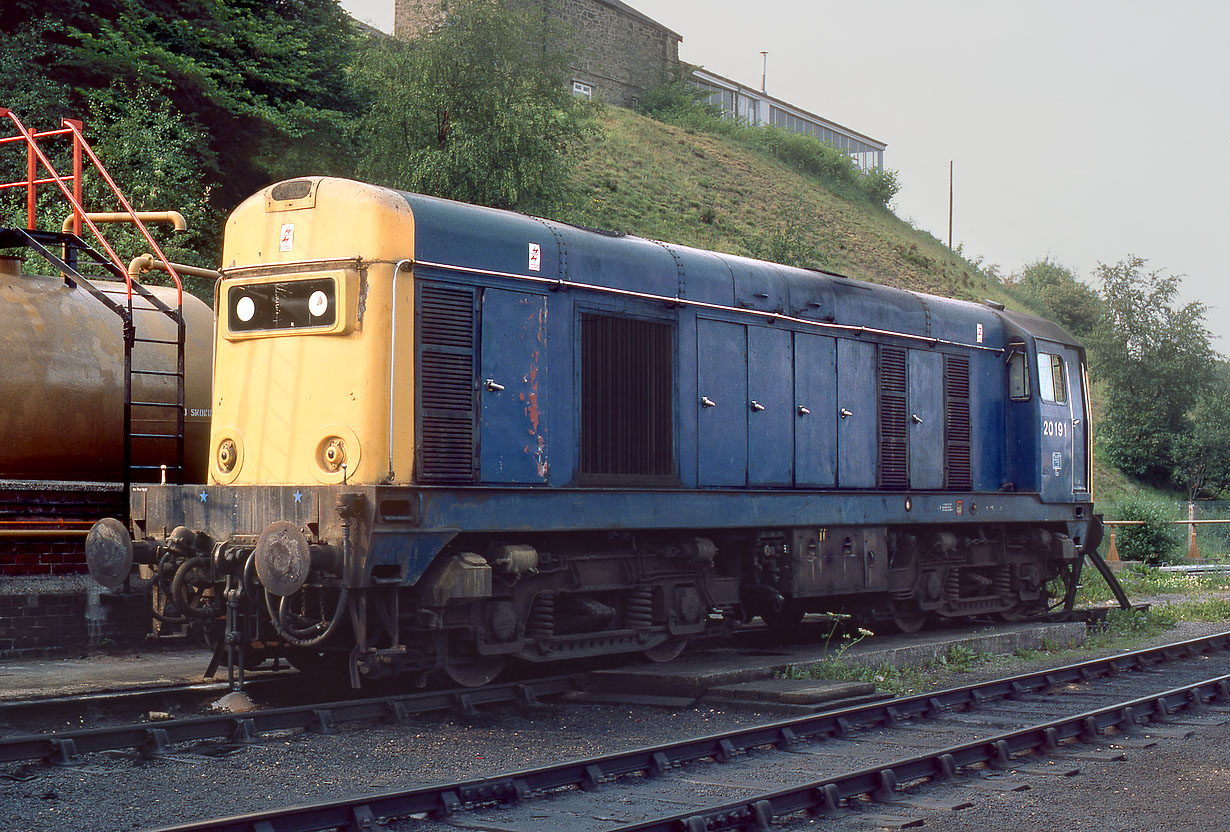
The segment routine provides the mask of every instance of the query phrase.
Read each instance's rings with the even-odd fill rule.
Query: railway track
[[[165,827],[162,832],[301,832],[329,829],[469,828],[511,830],[663,830],[768,829],[771,823],[805,811],[901,824],[910,819],[899,812],[955,807],[918,796],[916,786],[935,783],[962,784],[965,789],[1005,790],[1028,787],[1028,779],[1072,772],[1091,745],[1107,747],[1112,754],[1155,738],[1186,733],[1193,716],[1230,712],[1230,632],[1219,635],[977,684],[502,775]]]
[[[152,756],[168,753],[178,744],[220,740],[241,744],[254,743],[265,733],[299,729],[326,733],[336,731],[340,725],[376,720],[399,722],[416,715],[442,711],[474,712],[478,708],[495,705],[534,705],[541,700],[581,689],[579,677],[555,676],[512,683],[490,685],[477,689],[459,689],[326,701],[310,701],[295,705],[232,713],[104,726],[7,737],[0,737],[0,764],[43,760],[57,765],[75,765],[83,754],[111,751],[136,750]]]
[[[148,720],[153,712],[171,715],[202,712],[213,702],[232,691],[226,682],[196,682],[177,684],[159,684],[120,690],[103,690],[71,694],[0,701],[0,736],[17,732],[27,734],[80,729],[86,723],[113,725]],[[301,679],[292,674],[249,680],[245,693],[259,701],[295,702],[304,699]]]

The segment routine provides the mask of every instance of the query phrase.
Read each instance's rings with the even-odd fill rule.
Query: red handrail
[[[34,185],[45,184],[50,184],[56,181],[54,178],[49,177],[42,179],[37,179],[32,181],[25,179],[7,183],[0,184],[0,189],[15,187],[28,187],[32,184]],[[67,181],[71,181],[76,178],[70,175],[62,177]]]
[[[51,137],[59,135],[70,135],[72,131],[67,128],[37,132],[31,134],[35,139],[40,138]],[[4,144],[12,142],[16,142],[26,140],[23,135],[13,136],[0,138],[0,144]]]
[[[83,136],[81,124],[64,118],[63,124],[71,130],[80,149],[84,150],[94,164],[97,171],[105,180],[147,242],[153,249],[155,254],[165,265],[167,271],[174,280],[177,290],[177,304],[182,307],[182,282],[169,259],[162,251],[131,205],[121,192]]]
[[[27,186],[28,224],[32,230],[35,224],[34,203],[35,185],[54,183],[73,207],[75,231],[80,232],[80,222],[84,221],[125,280],[129,301],[132,294],[132,278],[119,257],[87,214],[81,203],[81,150],[85,152],[159,259],[166,263],[168,272],[174,280],[177,290],[177,304],[182,308],[182,281],[167,258],[85,139],[81,122],[62,118],[62,129],[32,133],[9,108],[0,107],[0,118],[8,117],[17,128],[19,135],[0,139],[0,144],[24,140],[27,147],[28,163],[28,175],[25,181],[0,185],[0,189],[22,185]],[[73,176],[61,176],[38,145],[36,139],[46,136],[73,135]],[[36,157],[51,175],[46,179],[36,179]],[[71,179],[74,192],[69,191],[65,183]]]

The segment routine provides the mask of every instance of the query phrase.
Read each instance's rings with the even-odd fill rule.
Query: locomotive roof
[[[1010,322],[1035,337],[1062,344],[1080,347],[1080,342],[1059,325],[1048,319],[1028,313],[1016,311],[1004,310],[999,313]]]
[[[830,323],[877,328],[918,336],[975,345],[980,326],[985,346],[1003,345],[1001,313],[979,303],[956,300],[853,279],[835,273],[797,268],[764,261],[571,225],[511,212],[402,192],[415,216],[416,260],[422,264],[437,263],[604,287],[739,309],[749,309]],[[537,272],[530,270],[526,244],[539,246],[540,258]],[[1025,324],[1020,322],[1031,332],[1039,325]]]

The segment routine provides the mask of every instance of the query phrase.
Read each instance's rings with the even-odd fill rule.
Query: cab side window
[[[1024,343],[1013,342],[1009,344],[1010,355],[1007,363],[1009,395],[1013,401],[1027,401],[1030,397],[1030,390],[1027,357]]]
[[[1065,364],[1061,356],[1039,352],[1038,357],[1039,390],[1040,396],[1044,402],[1059,404],[1066,404],[1068,399],[1068,388]]]

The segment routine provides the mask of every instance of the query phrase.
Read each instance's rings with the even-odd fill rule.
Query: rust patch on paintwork
[[[547,338],[547,313],[545,300],[541,300],[539,309],[536,315],[527,320],[527,327],[537,324],[537,330],[534,334],[534,339],[537,345],[529,351],[530,365],[528,373],[523,379],[527,387],[521,398],[525,403],[525,414],[529,423],[528,432],[530,440],[523,449],[524,453],[534,457],[539,477],[546,480],[548,471],[548,464],[546,456],[546,438],[541,429],[541,416],[539,408],[539,386],[541,379],[540,366]],[[530,298],[522,302],[531,303]]]

